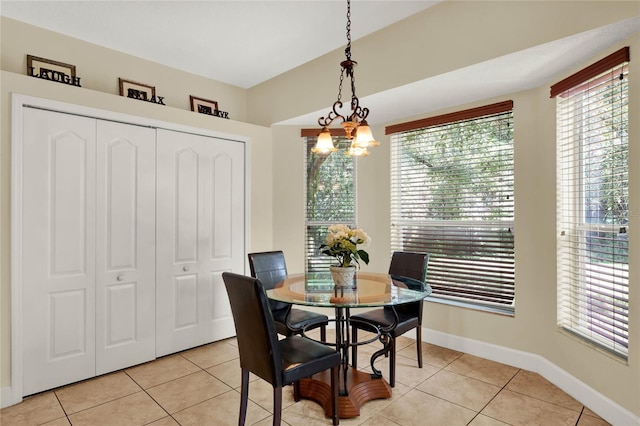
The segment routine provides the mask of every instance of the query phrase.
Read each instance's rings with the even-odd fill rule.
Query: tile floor
[[[151,362],[29,397],[20,404],[0,410],[0,425],[46,425],[51,426],[74,425],[149,425],[158,426],[181,425],[238,425],[240,371],[236,339],[228,339],[158,359]],[[423,369],[417,367],[415,341],[402,336],[398,341],[397,376],[392,399],[370,401],[363,406],[359,418],[340,420],[341,425],[403,426],[416,425],[454,426],[459,425],[563,425],[596,426],[608,424],[591,411],[537,374],[430,344],[423,344]],[[332,424],[318,404],[307,399],[294,403],[291,386],[283,392],[283,424],[311,426]],[[253,375],[250,386],[247,425],[267,426],[272,424],[272,387]],[[358,356],[358,367],[368,370],[368,358],[377,347],[370,345],[360,348]],[[388,358],[378,360],[384,375],[388,372]],[[328,338],[334,335],[328,329]]]

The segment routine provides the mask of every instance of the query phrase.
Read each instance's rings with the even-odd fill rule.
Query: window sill
[[[476,310],[485,312],[513,317],[515,317],[515,307],[513,306],[504,307],[485,304],[462,301],[441,298],[433,296],[430,296],[424,299],[426,301],[441,304]]]

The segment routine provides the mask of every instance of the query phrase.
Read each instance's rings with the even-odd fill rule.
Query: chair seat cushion
[[[282,357],[283,384],[290,384],[296,381],[316,373],[333,367],[340,364],[341,360],[339,352],[328,346],[304,337],[296,335],[292,335],[278,341]]]
[[[289,312],[288,325],[295,330],[301,329],[305,327],[308,330],[324,325],[328,325],[328,316],[326,315],[300,309],[292,308]],[[274,319],[276,323],[285,324],[287,312],[286,310],[273,312]]]
[[[369,331],[375,331],[376,328],[381,327],[389,327],[394,321],[393,309],[375,309],[363,313],[351,316],[350,319],[351,325],[359,329],[363,329]],[[398,316],[399,322],[391,334],[394,337],[398,336],[419,325],[419,320],[416,316],[404,314],[402,312],[398,312]]]

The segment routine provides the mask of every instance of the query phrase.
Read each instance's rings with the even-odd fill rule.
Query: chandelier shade
[[[360,148],[366,148],[379,146],[379,142],[375,140],[373,136],[370,128],[364,119],[360,124],[357,129],[356,136],[354,142],[355,145]]]
[[[325,127],[324,127],[318,136],[316,144],[311,150],[313,152],[319,154],[329,154],[337,150],[334,145],[332,139],[330,131]]]

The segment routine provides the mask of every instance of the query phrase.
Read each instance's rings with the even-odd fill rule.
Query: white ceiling
[[[0,0],[0,13],[5,16],[146,59],[244,88],[249,88],[336,49],[346,44],[346,0],[307,1],[303,0],[229,1],[17,1]],[[355,40],[418,12],[438,2],[420,0],[402,1],[398,0],[376,1],[352,0],[351,11],[352,16],[351,37]]]
[[[0,0],[0,14],[21,21],[229,84],[249,88],[336,49],[346,45],[346,0],[176,1],[20,1]],[[371,111],[368,121],[372,124],[391,121],[448,107],[540,86],[566,69],[589,60],[599,52],[640,30],[640,16],[625,21],[593,30],[391,90],[362,98],[361,105],[366,105]],[[355,40],[427,8],[440,1],[403,0],[352,0],[351,40]],[[313,111],[279,124],[313,125],[327,111]],[[334,101],[328,98],[327,107]]]

